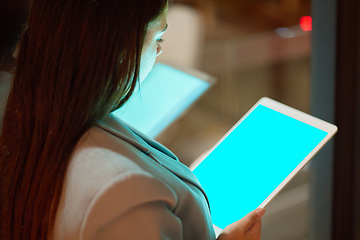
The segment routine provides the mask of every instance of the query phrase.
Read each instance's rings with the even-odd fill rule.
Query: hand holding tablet
[[[218,235],[217,240],[260,240],[261,236],[261,219],[265,212],[265,209],[261,208],[251,212],[241,219],[240,220],[229,225],[223,230],[216,235]]]
[[[249,111],[212,149],[202,162],[195,163],[193,172],[197,176],[209,199],[213,223],[218,227],[222,228],[242,218],[248,213],[259,207],[264,208],[275,196],[309,161],[337,131],[337,127],[331,124],[277,102],[268,98],[261,98]]]

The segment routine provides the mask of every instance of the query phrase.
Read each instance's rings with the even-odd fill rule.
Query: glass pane
[[[193,105],[185,115],[160,134],[157,139],[174,152],[184,164],[189,165],[213,146],[242,116],[259,99],[264,96],[269,97],[305,112],[310,112],[310,45],[311,33],[310,0],[260,0],[256,1],[242,0],[176,0],[169,10],[169,29],[164,36],[163,53],[159,58],[161,62],[194,68],[214,76],[217,80],[210,90]],[[263,239],[272,240],[308,239],[309,197],[308,166],[298,174],[268,206],[263,223]]]

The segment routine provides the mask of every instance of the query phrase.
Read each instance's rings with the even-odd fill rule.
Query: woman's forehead
[[[166,30],[167,26],[167,7],[159,16],[148,24],[148,28],[147,30],[152,32],[154,31],[158,32],[162,32],[162,31]]]

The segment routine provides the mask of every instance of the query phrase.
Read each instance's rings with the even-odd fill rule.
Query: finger
[[[253,211],[248,214],[242,219],[243,224],[243,229],[246,231],[250,229],[257,221],[261,219],[261,218],[265,213],[265,209],[263,208],[259,208],[254,211]]]
[[[247,236],[249,240],[250,239],[256,239],[260,240],[261,238],[261,219],[256,222],[256,223],[251,226],[249,230],[245,233],[245,236]]]
[[[261,230],[261,227],[262,223],[261,219],[259,220],[252,225],[249,229],[249,231],[253,232],[257,232]]]

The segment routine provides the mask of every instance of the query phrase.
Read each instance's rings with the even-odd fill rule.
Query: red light
[[[303,31],[311,31],[312,29],[312,17],[310,16],[303,16],[305,17],[301,17],[300,22],[300,26]]]

